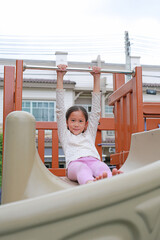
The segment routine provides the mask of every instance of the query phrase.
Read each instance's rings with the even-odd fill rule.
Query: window
[[[22,110],[31,113],[35,117],[36,121],[55,121],[55,102],[51,101],[23,101],[22,104]]]
[[[113,114],[113,106],[110,106],[106,105],[105,108],[105,113],[108,114]]]

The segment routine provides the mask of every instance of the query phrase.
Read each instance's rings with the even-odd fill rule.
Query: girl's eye
[[[81,119],[80,122],[83,122]]]

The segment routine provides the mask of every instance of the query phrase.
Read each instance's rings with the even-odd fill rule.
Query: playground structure
[[[122,168],[125,173],[111,178],[98,181],[94,183],[74,187],[66,183],[60,178],[55,176],[49,172],[42,162],[37,153],[35,142],[35,120],[31,114],[21,111],[13,111],[7,117],[6,122],[3,177],[2,200],[3,204],[0,208],[0,238],[4,240],[17,239],[34,239],[38,240],[45,239],[49,240],[54,238],[55,240],[64,239],[86,239],[84,240],[101,239],[114,240],[129,239],[144,240],[148,239],[156,240],[160,238],[159,223],[160,225],[160,162],[159,158],[160,154],[159,142],[160,136],[160,129],[158,129],[132,135],[131,148],[127,159]],[[153,143],[149,149],[151,141]]]
[[[52,174],[45,168],[40,159],[36,150],[35,141],[35,127],[40,129],[39,138],[38,142],[43,144],[38,146],[38,151],[43,161],[44,157],[44,129],[52,129],[54,140],[54,146],[52,167],[51,172],[59,176],[63,176],[66,170],[58,168],[58,140],[56,123],[36,123],[33,117],[29,114],[21,111],[22,95],[23,65],[23,61],[17,61],[16,72],[16,83],[14,88],[15,77],[14,79],[15,67],[5,67],[5,81],[9,80],[9,88],[5,82],[4,86],[4,121],[6,119],[4,145],[4,169],[2,195],[3,204],[6,204],[0,208],[0,233],[1,239],[27,239],[33,237],[36,239],[58,239],[98,239],[103,238],[108,239],[149,239],[156,240],[160,238],[159,223],[160,225],[160,216],[159,212],[160,206],[160,177],[159,173],[160,167],[160,150],[159,145],[160,133],[160,129],[143,132],[147,121],[147,128],[158,128],[160,110],[158,102],[156,109],[150,108],[142,102],[142,90],[140,94],[140,86],[136,86],[141,75],[141,67],[136,68],[134,75],[132,80],[124,84],[124,74],[114,74],[114,87],[116,91],[110,96],[110,104],[115,104],[115,119],[101,119],[97,132],[96,146],[101,155],[102,147],[98,145],[101,141],[101,131],[105,129],[116,131],[116,137],[119,141],[116,147],[116,154],[111,156],[111,160],[126,173],[102,181],[98,181],[93,184],[74,187]],[[122,134],[118,129],[122,128]],[[121,101],[120,92],[123,97]],[[126,137],[129,142],[125,141]],[[139,102],[142,103],[139,107]],[[130,114],[127,114],[128,109]]]
[[[101,70],[102,73],[113,73],[113,78],[114,92],[109,98],[109,104],[114,106],[114,118],[101,118],[97,131],[96,143],[95,144],[101,157],[102,155],[102,130],[115,130],[115,148],[116,152],[110,156],[110,161],[112,165],[116,165],[118,169],[123,165],[128,155],[130,147],[131,134],[157,128],[160,121],[160,103],[143,103],[142,84],[142,67],[136,67],[134,71],[117,71],[117,72],[109,70]],[[5,119],[8,114],[13,111],[22,111],[22,99],[23,77],[23,71],[27,69],[57,70],[57,67],[50,67],[28,66],[24,64],[22,60],[16,60],[16,68],[11,66],[4,66],[4,95],[3,118],[3,132],[5,128]],[[44,163],[45,130],[52,130],[52,166],[49,170],[57,176],[65,176],[65,169],[59,168],[58,155],[58,145],[57,122],[36,122],[36,128],[38,131],[38,151],[41,159]],[[91,69],[67,68],[67,71],[91,72]],[[125,74],[129,74],[132,75],[132,79],[125,84]]]

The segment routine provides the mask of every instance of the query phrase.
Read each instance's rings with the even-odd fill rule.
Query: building
[[[56,108],[56,96],[55,92],[56,88],[56,71],[46,70],[25,70],[23,76],[24,80],[23,81],[22,110],[33,113],[37,121],[56,121],[56,116],[55,112]],[[91,110],[91,93],[93,86],[93,81],[90,73],[82,72],[68,72],[64,78],[64,88],[66,89],[65,96],[65,101],[66,109],[72,105],[83,105],[89,113]],[[143,93],[143,100],[146,102],[160,102],[160,66],[142,65]],[[113,91],[113,83],[112,74],[108,73],[109,74],[102,74],[101,77],[102,105],[102,117],[113,117],[113,108],[108,105],[108,98]],[[116,64],[106,63],[99,58],[91,62],[68,62],[68,66],[72,68],[87,68],[93,65],[99,65],[102,69],[115,70],[125,70],[125,64]],[[114,131],[107,131],[102,134],[104,160],[108,162],[110,153],[114,153]],[[2,129],[3,113],[3,71],[5,65],[16,65],[16,59],[0,59],[0,124]],[[57,66],[59,61],[66,63],[67,61],[67,53],[57,53],[57,59],[54,61],[30,60],[24,60],[24,64],[28,65],[43,66],[45,67],[50,66]],[[46,166],[49,167],[51,160],[51,153],[50,132],[46,131],[45,135],[46,139],[45,148],[45,158]],[[64,156],[60,145],[59,150],[59,156],[60,166],[64,167]],[[139,58],[132,57],[132,68],[139,64]]]

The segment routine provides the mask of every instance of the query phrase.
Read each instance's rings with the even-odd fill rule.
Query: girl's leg
[[[103,176],[102,177],[104,176],[108,178],[112,177],[112,173],[109,167],[103,162],[98,160],[95,160],[91,161],[87,161],[87,164],[91,169],[93,173],[93,175],[95,178],[101,176],[99,177]],[[107,176],[105,175],[107,172]]]
[[[68,178],[73,181],[78,181],[79,185],[87,183],[89,181],[93,181],[94,179],[92,172],[92,170],[84,163],[78,161],[74,161],[70,163],[68,167]]]

